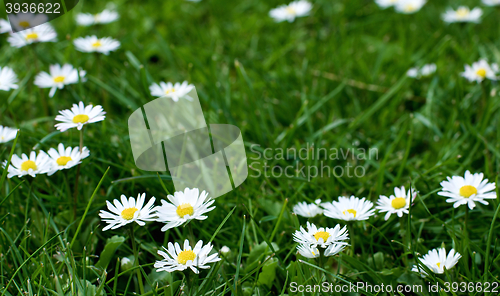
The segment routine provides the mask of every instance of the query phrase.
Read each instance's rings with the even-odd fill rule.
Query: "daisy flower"
[[[18,130],[0,125],[0,143],[5,143],[10,141],[16,138]]]
[[[500,0],[482,0],[482,3],[488,6],[495,6],[500,5]]]
[[[133,222],[135,222],[141,226],[144,226],[146,221],[154,221],[156,217],[153,212],[153,208],[155,200],[155,196],[151,198],[148,203],[144,206],[146,195],[145,193],[138,195],[137,202],[132,196],[127,200],[126,195],[121,195],[121,204],[118,199],[114,199],[113,204],[106,200],[107,207],[111,212],[101,210],[99,214],[104,223],[105,222],[109,224],[101,230],[105,231],[109,229],[115,229]]]
[[[273,18],[276,22],[280,22],[284,21],[293,22],[296,17],[300,17],[309,15],[310,9],[311,11],[312,6],[310,2],[303,0],[298,1],[294,1],[287,5],[282,5],[278,7],[273,9],[269,12],[269,16]]]
[[[305,217],[313,217],[324,212],[323,211],[318,205],[321,203],[321,199],[317,199],[314,203],[308,204],[304,202],[299,203],[293,207],[293,212],[298,215]]]
[[[11,68],[7,67],[0,67],[0,90],[7,91],[11,89],[17,89],[18,87],[19,86],[15,83],[18,81],[17,76],[13,70]]]
[[[480,8],[475,8],[471,10],[468,7],[464,6],[459,6],[457,10],[449,9],[442,15],[443,20],[448,23],[463,22],[468,22],[479,23],[483,12]]]
[[[420,68],[416,67],[414,68],[410,68],[406,73],[408,77],[420,79],[420,78],[429,76],[434,73],[435,73],[437,68],[436,64],[426,64]]]
[[[471,65],[473,66],[465,65],[465,71],[460,74],[471,82],[477,81],[478,83],[482,82],[486,78],[493,80],[497,80],[496,74],[499,70],[499,66],[496,64],[491,64],[491,67],[486,60],[483,59],[476,62]]]
[[[190,101],[194,100],[189,96],[186,95],[194,88],[194,84],[189,84],[185,81],[181,83],[177,82],[174,85],[170,82],[164,83],[166,82],[160,82],[160,84],[153,83],[150,87],[151,95],[157,97],[167,97],[171,98],[175,103],[181,98],[185,98]]]
[[[79,79],[78,75],[82,81],[85,81],[86,72],[82,70],[79,71],[73,68],[73,66],[69,64],[64,64],[61,68],[60,64],[50,65],[50,74],[46,72],[42,72],[38,74],[35,78],[34,84],[41,88],[51,88],[49,93],[49,97],[53,97],[57,89],[62,89],[66,85],[71,84],[78,83]]]
[[[458,261],[461,257],[461,254],[457,252],[452,248],[447,256],[445,248],[439,248],[431,250],[421,258],[422,263],[426,265],[430,270],[437,274],[444,274],[445,268],[448,270],[452,268],[456,265]],[[428,274],[421,268],[420,269],[416,266],[413,266],[412,271],[417,272],[421,272],[423,277]]]
[[[394,190],[394,195],[387,196],[381,195],[377,203],[376,209],[383,213],[383,212],[387,212],[385,216],[385,220],[388,220],[392,214],[397,214],[401,218],[404,214],[408,214],[409,207],[416,197],[417,191],[412,188],[405,192],[405,188],[403,185],[401,188],[395,187]]]
[[[323,248],[327,248],[334,244],[347,245],[347,243],[342,241],[349,239],[347,227],[345,226],[341,229],[338,223],[334,228],[330,228],[326,227],[317,228],[315,224],[307,222],[307,230],[302,227],[293,234],[294,240],[295,241],[301,244],[315,247],[319,246]]]
[[[299,244],[297,247],[297,251],[303,256],[307,258],[316,258],[320,256],[320,253],[317,247],[306,244]]]
[[[395,5],[395,10],[398,12],[406,14],[411,14],[417,12],[425,5],[426,1],[427,0],[399,0]]]
[[[76,17],[76,21],[78,25],[85,26],[90,26],[96,24],[107,24],[113,22],[117,20],[119,16],[117,12],[112,10],[106,9],[100,13],[95,14],[85,13],[79,13]]]
[[[74,40],[74,44],[77,50],[83,52],[98,52],[107,55],[112,51],[117,50],[120,46],[120,42],[109,37],[98,38],[95,35],[91,36],[81,37]]]
[[[389,7],[394,6],[398,3],[399,0],[375,0],[376,3],[379,7],[384,9]]]
[[[161,231],[165,231],[172,228],[177,227],[192,219],[203,220],[207,218],[204,214],[214,209],[216,206],[210,207],[214,202],[214,200],[210,198],[207,199],[208,193],[204,191],[199,194],[199,189],[195,188],[191,189],[185,188],[184,192],[180,191],[174,193],[174,195],[168,195],[167,197],[170,203],[164,200],[160,200],[163,205],[156,207],[156,213],[158,217],[157,221],[167,223],[162,227]]]
[[[48,172],[51,168],[49,156],[43,151],[41,151],[37,154],[35,151],[31,151],[29,158],[25,153],[20,157],[14,154],[12,157],[11,162],[8,168],[8,178],[11,178],[15,176],[22,177],[28,175],[34,177],[38,174],[44,174]],[[4,161],[3,168],[7,167],[7,161]]]
[[[0,19],[0,34],[13,31],[12,30],[11,26],[8,20]]]
[[[20,48],[33,43],[42,42],[56,42],[57,34],[53,28],[50,24],[45,23],[41,25],[15,33],[10,33],[10,34],[7,40],[12,47]]]
[[[48,150],[48,154],[51,160],[52,168],[48,175],[50,176],[56,172],[60,170],[67,169],[71,168],[81,163],[82,160],[88,157],[90,153],[87,147],[83,147],[81,153],[79,147],[66,147],[66,149],[62,143],[59,143],[57,151],[54,147]]]
[[[168,249],[164,247],[163,248],[166,252],[158,249],[158,254],[165,259],[155,262],[154,267],[157,268],[157,272],[164,271],[171,272],[176,271],[182,271],[189,268],[195,273],[198,274],[200,269],[207,269],[211,267],[206,264],[217,262],[221,260],[216,253],[209,255],[213,247],[210,243],[203,245],[203,241],[200,239],[192,249],[187,239],[185,239],[183,249],[176,241],[175,245],[170,242],[168,244]]]
[[[20,13],[18,14],[9,14],[9,19],[12,26],[16,31],[20,31],[35,27],[48,22],[49,20],[47,16],[48,15],[42,14],[24,13]]]
[[[102,106],[98,105],[94,107],[92,105],[84,106],[83,102],[79,102],[79,105],[73,103],[73,107],[69,110],[70,109],[59,111],[60,115],[56,116],[55,120],[62,122],[55,125],[56,129],[62,132],[75,127],[79,130],[81,130],[85,124],[93,123],[101,121],[105,119],[106,112],[103,111]]]
[[[352,196],[350,198],[346,197],[340,196],[338,201],[334,201],[330,203],[324,203],[320,205],[324,208],[324,215],[331,218],[343,220],[347,221],[356,220],[366,220],[374,214],[373,203],[370,201],[365,200],[365,198],[359,199],[358,197]]]
[[[483,179],[483,173],[478,173],[472,174],[467,170],[464,177],[459,176],[447,177],[448,181],[442,181],[440,184],[443,190],[437,193],[441,196],[450,197],[445,201],[449,203],[454,203],[454,208],[467,204],[471,211],[475,206],[475,202],[478,202],[488,206],[488,202],[484,199],[496,199],[497,197],[495,191],[496,187],[495,183],[488,183],[488,179]]]

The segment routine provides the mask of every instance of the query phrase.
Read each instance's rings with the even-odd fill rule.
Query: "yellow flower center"
[[[325,243],[326,242],[330,235],[328,232],[323,231],[319,231],[315,233],[314,236],[318,242],[321,237]]]
[[[438,263],[435,264],[438,266],[439,269],[441,264],[439,261]]]
[[[479,76],[483,78],[487,77],[486,76],[486,70],[483,68],[481,68],[477,70],[476,73]]]
[[[409,4],[405,6],[404,9],[405,12],[412,12],[416,10],[417,8],[417,7],[411,4]]]
[[[38,39],[38,34],[33,32],[28,34],[27,34],[25,38],[27,39],[25,40],[34,40]]]
[[[398,197],[394,199],[393,199],[391,203],[392,207],[395,209],[400,209],[406,206],[406,199],[402,197]]]
[[[344,213],[342,214],[347,215],[345,214],[350,213],[354,215],[355,218],[357,213],[356,210],[352,209],[349,209],[342,212]]]
[[[460,188],[459,193],[462,197],[469,198],[471,195],[476,194],[477,194],[477,189],[473,186],[469,185],[465,185]]]
[[[291,7],[287,7],[286,9],[287,13],[292,14],[296,14],[296,10],[295,9]]]
[[[92,42],[92,47],[97,48],[97,47],[101,47],[102,45],[102,43],[98,40],[96,41],[93,43]]]
[[[30,23],[27,21],[20,21],[19,23],[19,27],[20,26],[25,28],[30,27]]]
[[[175,88],[171,88],[173,89],[168,89],[164,92],[167,94],[174,93],[175,92]]]
[[[65,166],[68,162],[72,160],[72,158],[68,156],[62,156],[60,157],[56,160],[56,161],[59,166]]]
[[[178,206],[176,211],[178,215],[182,218],[186,215],[192,215],[194,212],[194,210],[190,203],[185,203]]]
[[[456,15],[461,18],[468,16],[470,11],[468,10],[470,9],[464,8],[463,7],[458,9],[457,8]]]
[[[89,116],[84,114],[80,114],[75,116],[74,117],[72,121],[74,122],[72,123],[85,123],[89,120]]]
[[[128,208],[124,209],[121,213],[122,218],[127,219],[125,220],[130,220],[134,218],[134,215],[137,210],[138,212],[138,209],[134,207],[132,208]]]
[[[37,166],[35,162],[30,160],[27,160],[21,164],[21,170],[24,171],[29,171],[29,169],[33,169],[31,170],[35,171],[37,170]]]
[[[186,261],[192,261],[196,258],[196,254],[191,250],[187,250],[180,252],[177,259],[179,261],[177,262],[184,265],[188,262]]]
[[[60,83],[64,82],[65,78],[64,76],[57,76],[53,78],[54,82],[56,83]]]

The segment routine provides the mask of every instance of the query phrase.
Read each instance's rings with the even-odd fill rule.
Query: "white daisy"
[[[11,162],[8,168],[8,178],[11,178],[15,176],[22,177],[28,175],[34,177],[38,174],[44,174],[48,172],[51,168],[49,156],[43,151],[41,151],[37,154],[35,151],[31,151],[29,158],[25,153],[20,157],[14,154],[12,157]],[[7,161],[4,161],[3,168],[5,168],[7,164]]]
[[[162,227],[161,231],[165,231],[172,228],[177,227],[192,219],[203,220],[207,218],[204,214],[214,209],[216,206],[210,207],[214,202],[212,198],[207,198],[208,193],[204,191],[199,194],[199,189],[195,188],[191,189],[185,188],[184,192],[180,191],[174,193],[174,195],[168,195],[167,197],[170,203],[164,200],[161,200],[162,205],[155,208],[158,217],[157,221],[160,222],[167,223]]]
[[[365,200],[365,198],[359,199],[358,197],[352,196],[350,198],[346,197],[340,196],[338,201],[334,201],[330,203],[324,203],[320,205],[324,208],[324,215],[331,218],[345,220],[345,221],[358,220],[366,220],[374,214],[375,210],[373,208],[372,210],[373,204],[371,201]]]
[[[104,223],[105,222],[109,224],[101,230],[105,231],[111,229],[115,229],[133,222],[135,222],[141,226],[144,226],[146,221],[154,221],[156,217],[153,212],[155,197],[151,198],[148,203],[144,206],[146,195],[145,193],[138,195],[137,202],[132,196],[127,200],[126,195],[121,195],[121,204],[118,199],[114,199],[113,204],[106,200],[107,207],[111,212],[101,210],[99,214]]]
[[[166,82],[160,82],[160,84],[153,83],[150,87],[151,95],[157,97],[170,97],[173,101],[177,102],[180,98],[184,98],[190,101],[194,100],[189,96],[186,95],[194,88],[194,84],[189,84],[185,81],[181,83],[177,82],[174,85],[170,82],[164,83]]]
[[[380,7],[384,9],[389,7],[394,6],[398,3],[399,0],[375,0],[376,4]]]
[[[431,250],[420,259],[430,270],[437,274],[444,274],[445,268],[448,270],[452,268],[457,264],[459,259],[461,258],[461,254],[457,252],[452,248],[447,256],[445,248],[439,248]],[[420,270],[417,266],[413,266],[412,271],[417,272],[421,272],[422,277],[425,277],[427,274],[421,267]]]
[[[98,52],[107,55],[112,51],[117,50],[120,46],[120,42],[109,37],[98,38],[95,35],[91,36],[81,37],[74,40],[75,47],[78,51],[85,52]]]
[[[10,141],[16,138],[18,130],[0,125],[0,143],[5,143]]]
[[[81,130],[85,124],[93,123],[101,121],[105,119],[106,112],[103,111],[102,106],[98,105],[94,107],[92,105],[84,106],[83,102],[79,102],[79,105],[73,104],[71,110],[67,109],[58,112],[61,114],[56,116],[55,120],[62,122],[55,125],[56,129],[62,132],[75,127],[79,130]]]
[[[49,176],[60,170],[67,169],[71,168],[81,163],[81,161],[89,156],[90,153],[86,146],[82,148],[82,152],[80,153],[80,147],[66,147],[66,149],[62,143],[60,143],[57,150],[53,148],[49,149],[48,153],[51,159],[51,163],[52,167],[51,171],[48,173]]]
[[[85,13],[81,13],[77,14],[76,19],[77,24],[83,26],[90,26],[96,24],[107,24],[113,22],[117,20],[119,16],[117,12],[112,10],[106,9],[99,13],[95,14]]]
[[[420,68],[416,67],[415,68],[411,68],[407,71],[407,75],[408,77],[420,79],[420,78],[429,76],[434,73],[435,73],[437,68],[436,64],[426,64]]]
[[[46,23],[23,31],[15,33],[11,33],[7,39],[11,46],[18,48],[20,48],[33,43],[40,42],[56,42],[57,34],[53,28],[50,24]]]
[[[211,267],[206,264],[217,262],[221,260],[216,253],[209,255],[213,247],[209,242],[205,247],[200,239],[192,249],[187,239],[185,239],[183,249],[176,241],[175,245],[170,242],[168,244],[168,249],[164,247],[163,248],[166,252],[158,249],[158,254],[162,256],[165,259],[155,262],[154,267],[157,268],[157,272],[164,271],[171,272],[176,271],[182,271],[189,268],[195,273],[198,274],[200,269],[207,269]]]
[[[405,192],[405,188],[403,185],[401,188],[395,187],[394,190],[394,195],[387,196],[381,195],[377,203],[376,209],[383,213],[383,212],[387,212],[385,216],[385,220],[388,220],[391,214],[397,214],[401,218],[404,214],[408,214],[409,207],[416,197],[417,191],[413,189],[409,189],[407,193]]]
[[[8,20],[0,19],[0,34],[13,31],[12,30],[11,26]]]
[[[330,228],[326,227],[317,228],[315,224],[307,222],[307,230],[302,227],[293,234],[294,240],[295,241],[301,244],[315,247],[319,246],[323,248],[327,248],[333,244],[347,245],[347,242],[342,242],[349,239],[349,235],[346,225],[341,229],[338,223],[334,228]]]
[[[475,206],[475,202],[478,202],[488,206],[488,202],[484,199],[496,199],[497,197],[495,191],[496,187],[495,183],[488,183],[488,179],[483,179],[483,173],[478,173],[472,174],[467,170],[464,177],[459,176],[447,177],[448,181],[443,181],[439,184],[442,186],[442,191],[438,192],[438,195],[449,197],[445,202],[454,203],[454,208],[467,204],[471,211]]]
[[[477,7],[471,10],[468,7],[464,6],[459,6],[457,10],[449,9],[442,15],[443,20],[448,23],[463,22],[469,22],[478,23],[480,22],[480,18],[482,15],[482,9],[481,9]]]
[[[295,1],[287,5],[282,5],[278,7],[273,9],[269,12],[269,16],[273,18],[276,22],[280,22],[284,21],[293,22],[296,17],[300,17],[309,15],[309,13],[312,7],[311,3],[303,0]]]
[[[293,207],[293,212],[298,215],[305,217],[313,217],[324,212],[323,211],[318,205],[321,203],[321,199],[317,199],[314,203],[308,204],[304,202],[299,203]]]
[[[0,67],[0,90],[7,91],[11,89],[17,89],[18,87],[19,86],[15,83],[18,81],[17,76],[13,70],[11,68],[7,67]]]
[[[85,81],[86,71],[81,70],[79,71],[73,68],[73,66],[69,64],[64,64],[61,68],[60,64],[50,65],[50,74],[46,72],[42,72],[38,74],[35,78],[34,84],[41,88],[51,88],[49,93],[49,97],[53,97],[57,89],[62,89],[66,85],[71,84],[78,83],[80,75],[80,80]]]
[[[317,247],[306,244],[299,244],[297,247],[297,251],[303,256],[307,258],[316,258],[320,256],[320,253]]]
[[[500,0],[482,0],[483,4],[484,4],[488,6],[495,6],[500,5]]]
[[[9,14],[9,20],[12,25],[16,30],[16,31],[20,31],[35,27],[48,22],[49,21],[47,15],[43,14],[24,13],[20,13],[18,14]]]
[[[395,10],[398,12],[406,14],[411,14],[417,12],[426,4],[426,0],[399,0],[395,5]]]
[[[471,65],[473,66],[465,65],[465,71],[460,74],[471,82],[477,81],[478,83],[482,82],[486,78],[493,80],[498,80],[496,74],[499,70],[499,66],[496,64],[491,64],[491,67],[486,60],[483,59],[476,62]]]

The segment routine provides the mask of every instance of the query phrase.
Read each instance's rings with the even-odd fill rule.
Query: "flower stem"
[[[132,242],[132,246],[134,254],[134,265],[139,266],[140,266],[139,261],[139,256],[136,244],[134,233],[134,225],[132,224],[130,224],[130,238]],[[142,279],[141,270],[142,269],[138,268],[135,270],[137,271],[137,275],[139,287],[141,295],[144,294],[144,288]]]
[[[348,222],[347,225],[348,230],[350,238],[351,246],[350,256],[354,256],[355,252],[355,241],[354,237],[353,224],[352,222]]]
[[[75,181],[75,185],[73,195],[73,214],[75,221],[77,217],[77,212],[78,192],[78,187],[80,174],[81,164],[78,164],[77,169]],[[83,126],[82,129],[80,131],[80,138],[79,149],[81,155],[83,148]]]

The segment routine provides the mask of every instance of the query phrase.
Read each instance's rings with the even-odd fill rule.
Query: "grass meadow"
[[[9,33],[0,34],[0,67],[10,66],[18,76],[17,89],[0,92],[0,125],[20,129],[15,140],[0,144],[0,161],[8,160],[11,155],[55,148],[59,143],[76,148],[80,143],[80,132],[74,128],[61,133],[55,127],[58,112],[79,103],[101,105],[106,113],[105,120],[84,126],[83,142],[91,154],[77,167],[48,174],[7,178],[7,170],[1,167],[0,194],[0,295],[319,295],[498,295],[500,270],[500,202],[490,198],[487,205],[479,203],[471,210],[465,204],[456,208],[438,193],[447,176],[464,176],[465,172],[482,173],[490,182],[497,183],[500,170],[500,87],[494,78],[474,83],[461,76],[465,66],[482,59],[500,64],[500,7],[487,7],[478,0],[430,1],[414,14],[401,14],[392,8],[382,9],[372,0],[337,1],[315,0],[308,16],[296,18],[293,22],[275,22],[268,11],[287,2],[279,1],[127,1],[119,0],[110,2],[82,1],[68,14],[50,22],[57,32],[57,42],[38,42],[16,49],[7,40]],[[195,85],[207,123],[228,123],[240,128],[246,149],[249,168],[248,179],[236,189],[216,199],[206,221],[196,220],[163,232],[163,223],[153,222],[103,231],[106,224],[99,216],[99,210],[107,210],[106,201],[146,193],[147,198],[156,197],[156,205],[175,191],[169,172],[146,172],[135,167],[126,122],[133,111],[154,99],[148,86],[161,81],[188,82]],[[401,185],[419,191],[406,215],[391,215],[387,221],[379,211],[364,221],[345,221],[320,215],[308,218],[293,213],[293,206],[300,202],[332,202],[343,196],[365,197],[375,205],[380,195],[390,196]],[[157,273],[154,262],[163,259],[157,252],[172,242],[182,243],[187,238],[193,247],[198,240],[211,243],[221,259],[197,274],[189,270]],[[332,257],[308,258],[298,254],[293,234],[309,221],[320,227],[349,226],[349,245]],[[67,85],[49,98],[49,90],[34,85],[35,76],[53,64],[68,64],[86,71],[86,81]],[[443,274],[429,271],[426,278],[411,270],[429,250],[442,247],[461,253],[461,259]],[[73,40],[89,35],[115,38],[121,46],[107,55],[77,51]],[[445,23],[441,16],[446,9],[460,5],[483,8],[480,23]],[[113,23],[85,27],[76,25],[75,18],[79,12],[97,13],[108,7],[115,9],[121,17]],[[294,291],[292,284],[315,287],[326,282],[336,286],[365,284],[365,288],[355,291]],[[418,79],[406,76],[408,68],[436,63],[436,73]],[[423,291],[395,292],[368,290],[366,285],[421,286]],[[473,290],[429,291],[429,286],[451,283],[474,285]],[[491,282],[490,292],[475,288]],[[279,172],[290,166],[289,176]]]

